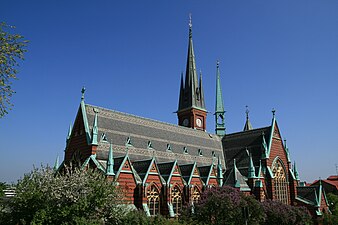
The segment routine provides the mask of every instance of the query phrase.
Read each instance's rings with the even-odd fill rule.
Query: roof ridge
[[[239,135],[244,133],[248,134],[257,132],[257,131],[269,128],[271,128],[271,125],[269,126],[258,128],[257,128],[250,130],[245,131],[241,131],[233,133],[226,134],[225,136],[228,137],[226,136]]]
[[[158,123],[160,124],[169,126],[174,127],[178,129],[186,130],[187,131],[196,133],[201,134],[208,134],[209,136],[212,135],[213,137],[211,138],[218,137],[216,134],[211,133],[204,131],[187,127],[181,126],[167,122],[160,121],[155,119],[148,118],[141,116],[136,115],[128,113],[115,110],[89,104],[86,103],[85,106],[87,106],[100,109],[119,114],[123,116],[133,117],[133,118],[145,120],[151,122]]]

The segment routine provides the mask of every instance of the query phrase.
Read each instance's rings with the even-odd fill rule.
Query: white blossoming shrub
[[[80,170],[76,168],[66,168],[62,174],[56,173],[49,167],[41,167],[40,169],[34,168],[33,171],[25,175],[23,179],[19,180],[16,189],[16,195],[5,207],[10,210],[2,210],[0,217],[0,224],[120,224],[123,216],[126,214],[126,208],[121,204],[123,197],[115,184],[107,180],[103,174],[94,170]]]

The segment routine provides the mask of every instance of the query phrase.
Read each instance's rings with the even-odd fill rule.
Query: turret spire
[[[217,59],[216,68],[216,97],[215,114],[215,121],[216,127],[215,131],[217,135],[222,136],[226,135],[225,134],[225,130],[224,115],[225,113],[224,108],[224,104],[222,94],[221,84],[220,79],[219,62]]]
[[[257,177],[255,175],[255,169],[252,158],[252,154],[250,152],[249,161],[248,176],[248,178],[253,178]]]
[[[294,162],[293,168],[293,172],[296,180],[299,180],[299,174],[296,166],[296,162]]]
[[[245,131],[252,130],[253,128],[249,119],[249,113],[250,111],[248,110],[248,106],[246,106],[246,112],[245,110],[246,116],[246,121],[243,131]]]
[[[223,186],[223,173],[221,161],[220,157],[218,154],[218,158],[217,171],[217,177],[220,188],[221,187]]]
[[[57,171],[59,167],[59,156],[57,156],[53,169],[55,170],[53,171]]]
[[[97,145],[98,143],[98,127],[97,123],[98,119],[98,111],[99,113],[98,109],[94,108],[94,110],[95,114],[93,127],[92,132],[92,139],[91,144],[93,145]]]
[[[113,151],[112,144],[111,142],[110,144],[110,148],[109,150],[107,163],[106,174],[108,176],[113,176],[115,175],[113,167],[114,167]]]

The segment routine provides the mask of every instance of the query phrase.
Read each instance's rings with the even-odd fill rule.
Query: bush
[[[266,220],[264,224],[267,225],[273,225],[277,224],[282,225],[308,225],[312,224],[312,219],[310,215],[305,207],[296,207],[288,205],[285,204],[278,201],[267,200],[262,203],[262,205],[267,216]]]
[[[264,222],[265,215],[262,208],[259,203],[254,198],[250,196],[246,196],[242,193],[236,189],[229,187],[225,186],[223,187],[215,187],[204,191],[201,197],[200,201],[193,206],[188,207],[182,215],[182,219],[189,222],[193,221],[194,224],[198,223],[203,224],[241,224],[245,224],[245,219],[243,213],[243,209],[248,208],[248,224],[259,224]],[[189,216],[191,219],[190,221]]]
[[[50,167],[43,167],[39,169],[35,169],[18,182],[16,189],[16,196],[12,198],[8,205],[8,210],[2,210],[0,218],[2,223],[6,220],[6,224],[101,224],[105,223],[114,224],[119,224],[125,213],[124,207],[120,205],[122,197],[112,182],[107,181],[106,177],[99,172],[90,170],[86,171],[82,171],[77,168],[67,168],[64,175],[56,174]]]

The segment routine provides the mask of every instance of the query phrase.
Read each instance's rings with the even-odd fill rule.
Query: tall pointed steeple
[[[222,136],[226,135],[225,134],[225,128],[224,115],[225,113],[224,108],[224,104],[222,94],[221,84],[220,80],[219,61],[217,61],[216,68],[216,95],[215,114],[215,123],[216,127],[215,131],[217,135]]]
[[[200,80],[198,80],[198,76],[196,71],[196,67],[192,36],[192,24],[191,17],[190,15],[189,26],[189,37],[188,50],[185,80],[183,85],[183,77],[181,76],[180,90],[179,105],[177,112],[178,116],[179,124],[180,125],[197,129],[204,130],[207,128],[205,123],[206,119],[206,113],[202,80],[202,76],[200,76]]]
[[[249,113],[248,106],[246,106],[246,121],[243,131],[246,131],[254,129],[253,128],[249,119]]]

